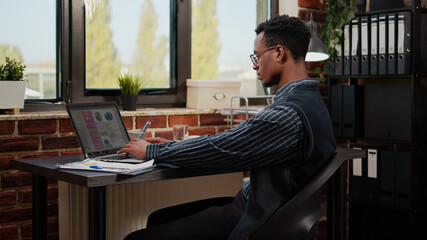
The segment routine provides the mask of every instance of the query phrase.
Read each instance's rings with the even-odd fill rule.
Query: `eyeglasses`
[[[274,46],[269,48],[268,48],[259,52],[260,53],[254,53],[250,55],[250,58],[253,64],[257,66],[258,64],[258,60],[262,55],[263,54],[270,50],[271,50],[277,47],[278,46]]]

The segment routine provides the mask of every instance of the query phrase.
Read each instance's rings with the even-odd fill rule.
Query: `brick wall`
[[[53,156],[82,155],[81,151],[69,119],[63,116],[49,119],[19,120],[0,120],[0,239],[31,239],[32,235],[32,191],[31,187],[32,175],[26,172],[18,171],[10,168],[10,159]],[[225,130],[227,126],[224,121],[224,116],[217,114],[188,114],[184,115],[126,116],[122,117],[128,130],[140,130],[144,125],[146,121],[151,121],[151,125],[147,133],[147,137],[163,137],[172,140],[172,125],[177,124],[189,124],[189,135],[214,134]],[[57,182],[50,180],[48,184],[48,229],[49,239],[58,239],[58,191]]]

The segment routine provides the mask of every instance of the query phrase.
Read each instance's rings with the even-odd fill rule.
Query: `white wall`
[[[287,14],[290,16],[298,17],[298,0],[279,0],[279,14]]]

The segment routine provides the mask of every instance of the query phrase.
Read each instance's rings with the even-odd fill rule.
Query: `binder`
[[[367,174],[365,180],[365,189],[367,193],[367,202],[377,204],[379,201],[379,178],[378,174],[380,163],[379,149],[375,148],[368,148],[367,151],[367,159],[366,170]]]
[[[348,24],[344,26],[344,40],[343,59],[343,75],[350,75],[351,66],[350,61],[351,63],[350,54],[350,40],[351,42],[350,35],[350,25]]]
[[[397,26],[398,24],[397,33],[398,38],[397,41],[397,55],[398,53],[397,62],[397,74],[411,74],[411,40],[412,36],[411,29],[411,12],[399,12],[398,15]]]
[[[387,15],[383,14],[381,14],[380,16],[379,14],[378,29],[379,27],[378,36],[379,46],[378,51],[379,55],[378,64],[378,74],[383,75],[387,74]]]
[[[411,157],[409,152],[395,152],[395,179],[396,183],[395,192],[396,190],[395,199],[395,204],[396,208],[409,209],[411,205],[410,182],[411,176],[410,178],[410,173]]]
[[[335,57],[334,55],[330,55],[330,56],[327,63],[327,71],[329,76],[335,76]],[[332,45],[329,47],[335,48],[334,44],[330,44]]]
[[[365,202],[367,198],[367,195],[365,189],[364,179],[366,175],[365,167],[367,163],[367,159],[365,158],[358,158],[350,160],[349,179],[349,195],[352,200],[355,200],[359,202]],[[366,152],[365,146],[355,145],[350,146],[354,149],[362,150],[363,148]]]
[[[388,16],[388,42],[387,40],[388,46],[387,57],[388,61],[387,66],[387,74],[391,75],[395,75],[396,73],[396,45],[395,47],[396,39],[396,14],[391,12]]]
[[[351,22],[351,54],[351,75],[355,76],[360,74],[360,34],[359,17],[355,17]]]
[[[362,18],[361,16],[361,21],[360,30],[361,28],[360,35],[360,52],[361,56],[360,61],[360,74],[363,75],[369,75],[369,30],[368,32],[369,17],[367,16],[363,16]]]
[[[331,85],[330,94],[330,111],[331,119],[335,136],[342,136],[343,131],[342,120],[342,85]]]
[[[383,150],[381,153],[382,157],[381,162],[381,178],[380,182],[381,194],[380,201],[382,205],[387,206],[394,207],[395,195],[395,159],[394,152],[389,150]]]
[[[343,128],[342,132],[342,136],[351,138],[358,137],[362,135],[363,111],[363,86],[349,85],[343,85],[342,88],[342,128]]]
[[[378,42],[378,16],[373,14],[370,18],[370,74],[373,75],[377,75],[378,73]]]
[[[338,76],[343,75],[343,58],[342,53],[343,53],[342,49],[342,45],[340,44],[336,44],[335,47],[337,53],[335,57],[335,66],[334,64],[335,75]]]

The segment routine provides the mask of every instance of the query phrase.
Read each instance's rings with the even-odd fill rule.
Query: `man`
[[[250,182],[245,182],[242,189],[232,201],[210,203],[213,207],[189,204],[159,212],[161,216],[174,216],[162,223],[150,224],[150,217],[148,227],[128,235],[126,239],[247,239],[249,235],[255,231],[282,205],[287,201],[305,185],[329,158],[335,150],[336,146],[331,123],[328,113],[319,93],[317,80],[308,78],[304,59],[307,51],[310,37],[309,31],[299,19],[284,15],[275,17],[259,25],[256,30],[257,36],[254,43],[254,52],[251,56],[253,67],[264,86],[278,85],[279,89],[276,95],[274,103],[261,111],[252,118],[228,131],[222,132],[212,136],[208,135],[179,142],[165,142],[159,139],[133,140],[118,152],[131,153],[143,159],[154,159],[157,164],[165,163],[183,167],[205,167],[243,169],[250,168]],[[177,212],[186,216],[175,216]]]

